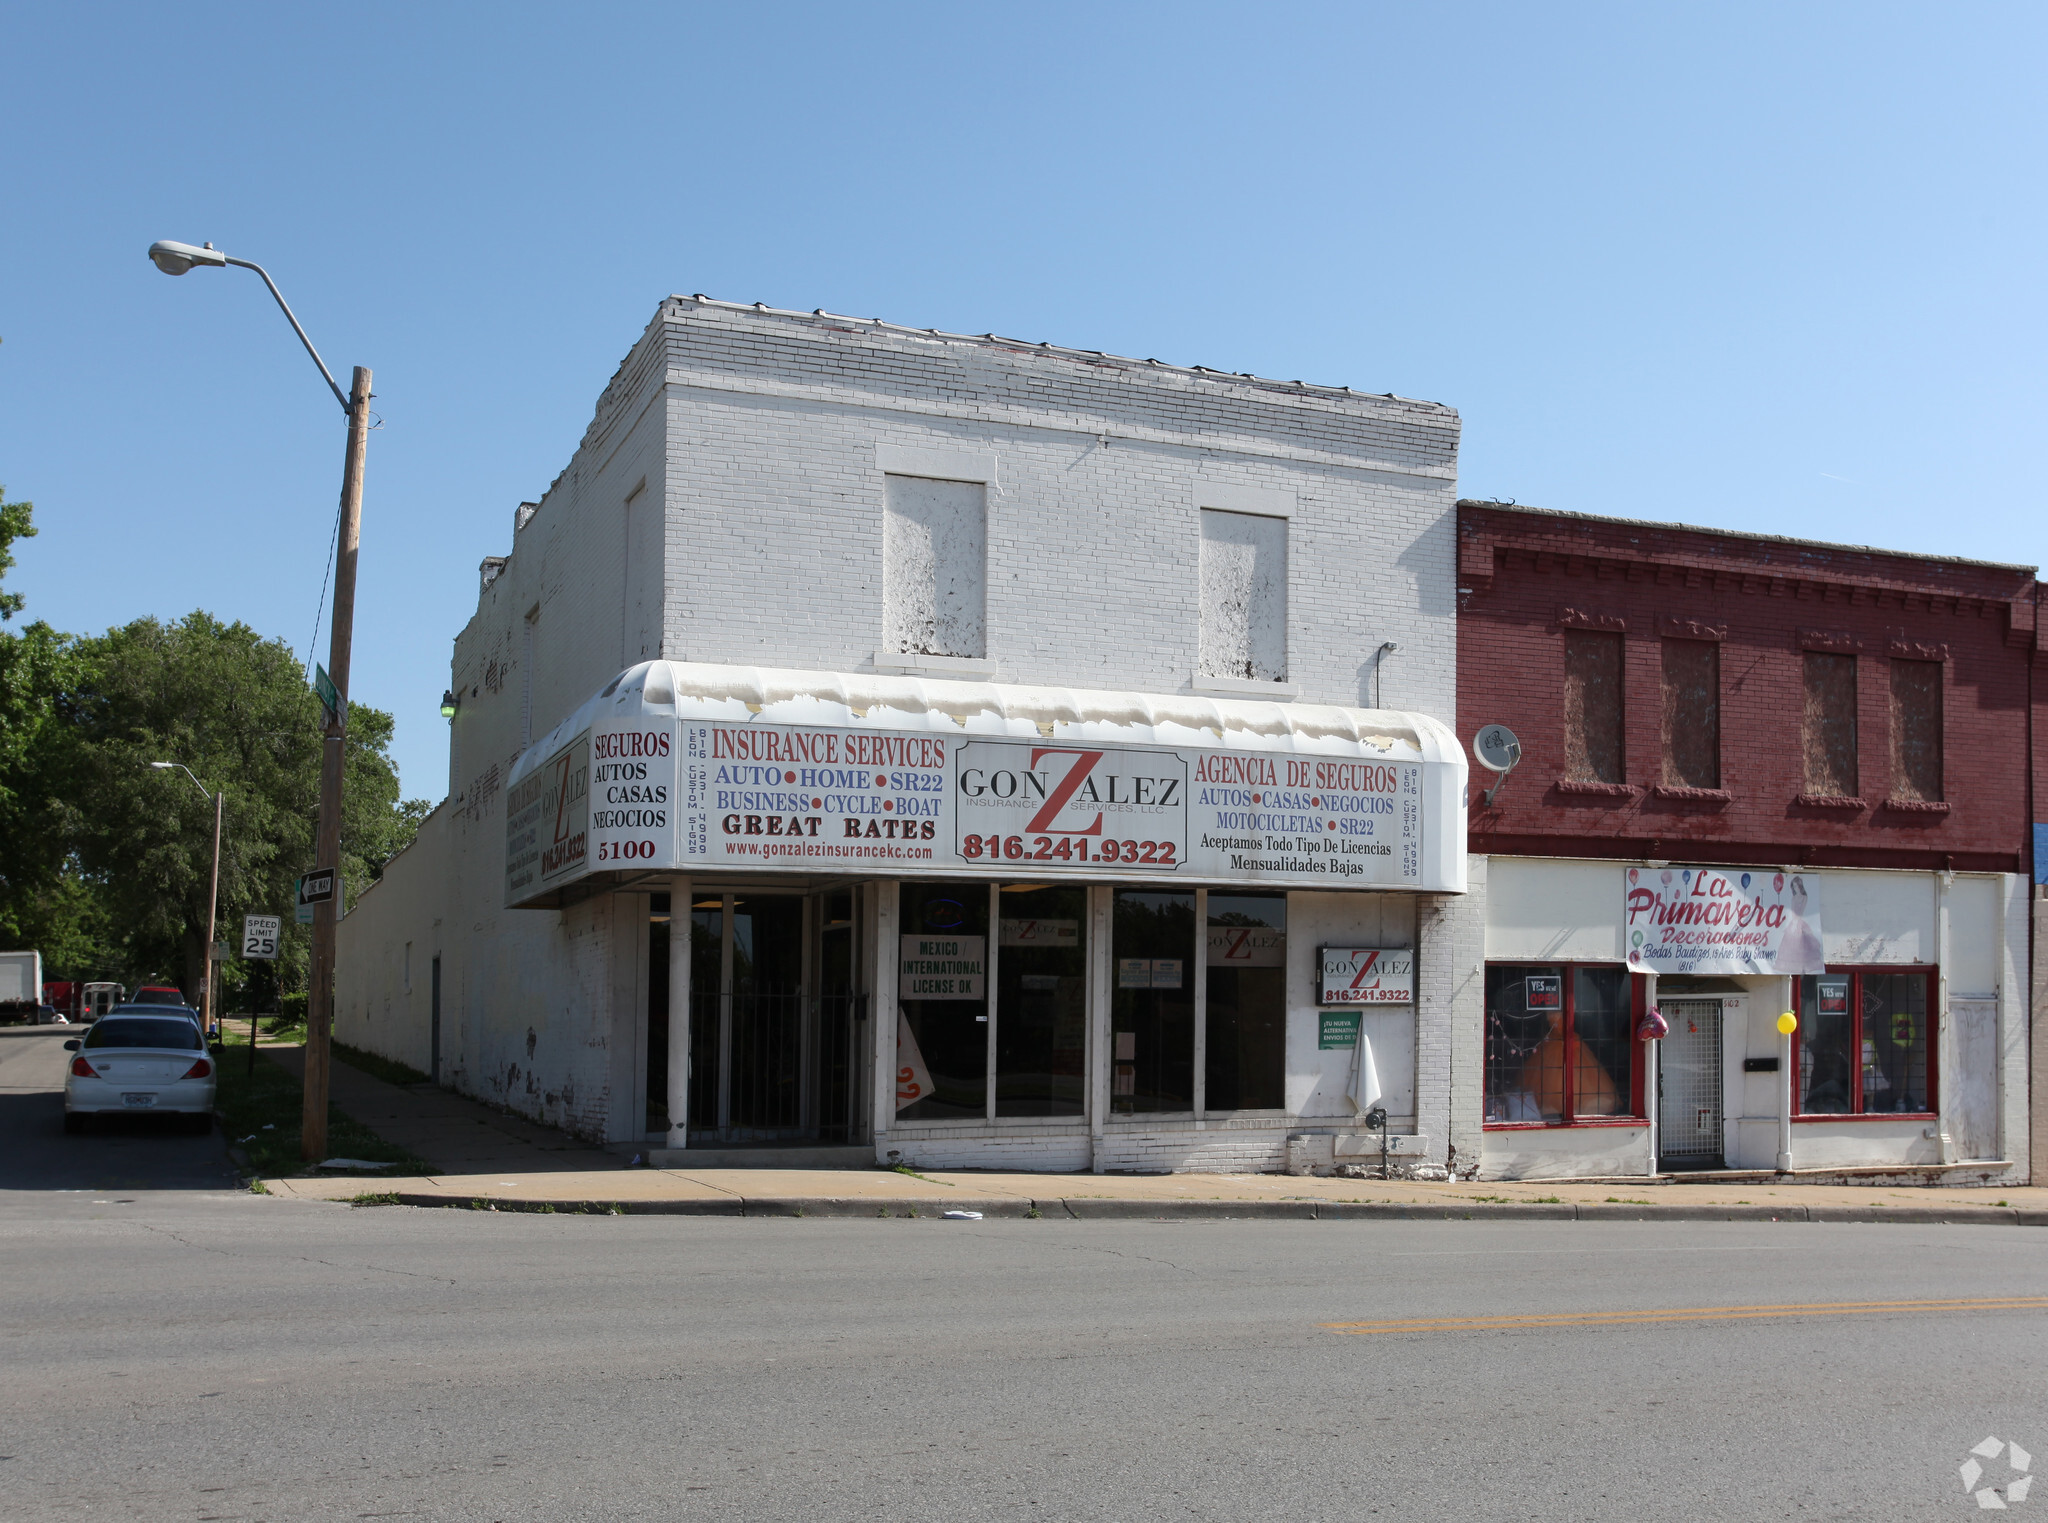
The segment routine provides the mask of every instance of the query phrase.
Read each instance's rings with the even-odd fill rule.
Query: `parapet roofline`
[[[1893,560],[1921,561],[2038,575],[2038,566],[2014,563],[2002,563],[1871,546],[1831,542],[1666,521],[1643,520],[1550,509],[1496,500],[1459,499],[1456,507],[1623,527],[1698,534],[1721,540],[1753,541],[1835,552],[1870,555]]]
[[[1027,341],[988,333],[976,335],[898,324],[879,318],[863,318],[816,309],[810,311],[774,308],[764,303],[735,303],[699,294],[673,294],[662,304],[687,302],[714,309],[800,321],[817,325],[855,324],[876,332],[1039,354],[1089,364],[1106,364],[1180,375],[1199,380],[1248,384],[1293,395],[1314,395],[1368,401],[1386,401],[1436,410],[1455,418],[1458,410],[1446,404],[1387,393],[1373,393],[1342,386],[1282,380],[1197,366],[1180,366],[1154,358],[1143,359],[1058,345],[1047,341]]]

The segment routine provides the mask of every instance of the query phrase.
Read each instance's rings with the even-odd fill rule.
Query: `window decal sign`
[[[1210,926],[1207,931],[1207,960],[1210,967],[1281,967],[1285,966],[1286,936],[1284,931],[1262,926]]]
[[[1629,868],[1624,884],[1624,920],[1630,968],[1663,974],[1742,975],[1818,974],[1825,971],[1818,879],[1811,874],[1693,867]]]
[[[1080,946],[1080,921],[1072,919],[1006,918],[999,918],[999,945],[1004,948],[1033,948],[1044,947],[1075,948]]]
[[[903,1000],[983,1000],[986,994],[986,940],[983,936],[905,935],[901,937],[898,996]]]

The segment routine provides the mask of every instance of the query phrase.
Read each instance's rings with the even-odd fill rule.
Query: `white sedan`
[[[196,1022],[181,1013],[144,1014],[123,1010],[103,1016],[83,1038],[65,1042],[65,1049],[73,1053],[65,1084],[65,1131],[83,1132],[88,1117],[95,1114],[170,1114],[180,1116],[193,1131],[203,1134],[211,1130],[216,1086],[214,1067]]]

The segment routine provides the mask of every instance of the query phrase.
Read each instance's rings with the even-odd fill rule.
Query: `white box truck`
[[[0,1017],[33,1020],[42,998],[42,967],[38,950],[0,952]]]

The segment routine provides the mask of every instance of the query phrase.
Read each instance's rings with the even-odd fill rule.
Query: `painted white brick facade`
[[[410,853],[375,892],[394,902],[342,935],[341,1005],[347,1037],[418,1063],[417,1033],[387,1037],[371,1016],[391,938],[428,939],[416,922],[432,918],[443,965],[442,1073],[456,1088],[597,1139],[642,1138],[645,896],[600,893],[557,912],[503,909],[504,779],[522,750],[630,664],[653,658],[833,671],[888,669],[883,545],[890,474],[982,483],[987,557],[982,657],[971,674],[1001,682],[1174,694],[1201,690],[1201,509],[1266,515],[1285,527],[1285,697],[1349,706],[1411,709],[1454,722],[1456,412],[1438,405],[1029,345],[676,297],[665,301],[612,380],[570,464],[525,517],[454,647],[450,790],[432,850]],[[903,1138],[888,1145],[925,1164],[1036,1159],[1032,1167],[1275,1168],[1285,1164],[1287,1124],[1090,1135]],[[1446,965],[1426,982],[1406,1091],[1441,1143],[1457,1140],[1444,1101],[1415,1089],[1477,1080],[1431,1026],[1467,995]],[[1436,940],[1458,959],[1472,933],[1455,907],[1436,907],[1419,922],[1426,969]]]

